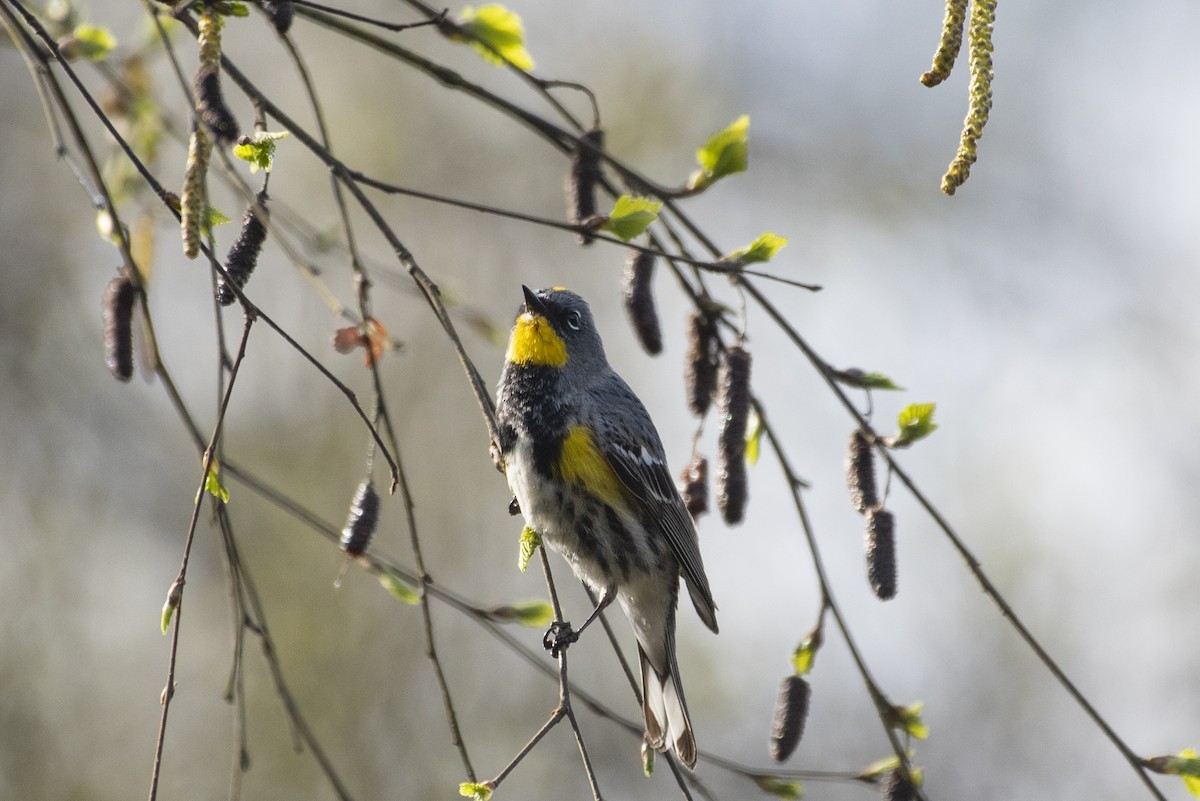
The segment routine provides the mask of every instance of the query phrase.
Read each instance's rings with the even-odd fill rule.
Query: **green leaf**
[[[901,761],[894,753],[874,761],[861,770],[856,776],[856,778],[865,779],[870,779],[877,778],[899,767]]]
[[[922,741],[928,737],[929,732],[921,717],[921,712],[923,708],[923,702],[918,702],[906,707],[894,707],[893,710],[896,716],[895,722],[896,726],[902,729],[910,735]]]
[[[532,628],[546,628],[554,618],[553,608],[549,603],[543,600],[538,600],[509,605],[496,606],[489,610],[489,614],[493,619],[503,622],[516,622],[524,626]]]
[[[761,789],[782,799],[800,799],[803,794],[803,786],[800,782],[771,776],[755,778],[756,785]]]
[[[464,8],[458,19],[459,25],[468,36],[468,42],[487,62],[500,66],[509,63],[526,73],[534,68],[534,61],[525,47],[522,23],[518,15],[499,4],[488,4],[477,9],[469,6]]]
[[[769,232],[765,232],[750,244],[737,250],[725,257],[722,261],[727,262],[733,262],[739,265],[769,261],[779,250],[787,244],[788,239]]]
[[[655,753],[654,749],[650,747],[648,743],[643,740],[641,748],[642,765],[643,769],[643,775],[648,778],[653,774],[655,763]]]
[[[525,572],[531,559],[542,544],[541,536],[531,528],[527,526],[522,531],[520,538],[520,551],[519,555],[518,566],[521,572]]]
[[[831,371],[835,380],[847,386],[865,389],[894,390],[903,390],[904,388],[897,385],[886,375],[876,372],[867,373],[857,368],[849,368],[843,371],[839,370]]]
[[[212,229],[218,225],[230,223],[231,219],[218,209],[211,206],[207,206],[204,218],[201,223],[202,232],[207,235]]]
[[[696,191],[702,190],[724,176],[745,171],[747,167],[748,157],[748,128],[750,120],[748,115],[742,115],[727,127],[711,136],[705,146],[699,149],[696,155],[701,168],[689,179],[689,189]]]
[[[1188,748],[1180,752],[1176,757],[1171,760],[1172,773],[1182,776],[1196,777],[1200,779],[1200,757],[1195,749]]]
[[[474,799],[476,801],[489,801],[493,790],[493,786],[491,782],[485,782],[481,783],[473,782],[464,782],[459,784],[459,792],[461,796]]]
[[[1168,771],[1182,778],[1188,791],[1193,797],[1200,798],[1200,757],[1195,749],[1188,748],[1183,750],[1168,762]]]
[[[238,0],[212,0],[211,5],[211,10],[220,15],[232,17],[249,17],[249,10],[247,4]],[[196,5],[197,10],[203,10],[205,6],[205,2],[197,2]]]
[[[277,141],[290,135],[288,131],[272,132],[259,131],[255,133],[253,137],[244,137],[233,149],[233,154],[238,158],[248,162],[252,173],[256,173],[261,169],[270,174],[273,164],[273,160]]]
[[[932,433],[939,426],[931,421],[937,404],[931,403],[910,404],[902,409],[898,416],[899,432],[885,439],[885,445],[894,448],[907,447]]]
[[[612,233],[623,241],[627,242],[643,233],[649,225],[655,221],[662,206],[661,202],[642,197],[632,197],[628,195],[622,195],[617,199],[611,212],[607,216],[607,220],[599,227]]]
[[[164,637],[167,633],[174,615],[180,604],[182,587],[181,583],[177,578],[169,589],[167,597],[162,609],[161,618],[161,630]]]
[[[104,28],[85,24],[78,24],[72,34],[77,43],[78,54],[92,61],[103,61],[117,45],[117,41],[111,32]]]
[[[815,657],[823,642],[823,628],[818,624],[799,644],[792,655],[792,663],[797,675],[802,676],[810,672],[815,661]]]
[[[218,499],[223,503],[228,503],[229,499],[229,493],[220,481],[219,474],[219,466],[218,461],[214,458],[211,462],[205,482],[205,490]]]
[[[750,466],[756,465],[760,455],[760,443],[764,430],[761,418],[755,410],[751,407],[747,424],[745,438],[745,459]]]
[[[420,603],[420,595],[412,585],[400,575],[389,569],[384,569],[378,576],[380,584],[394,597],[401,602],[411,605],[416,605]]]

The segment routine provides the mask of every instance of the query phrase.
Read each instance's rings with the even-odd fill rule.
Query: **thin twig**
[[[895,716],[892,705],[880,689],[869,670],[834,597],[801,492],[801,484],[777,436],[757,398],[752,398],[753,405],[787,482],[813,562],[822,597],[822,604],[831,612],[875,707],[882,726],[894,753],[908,776],[912,776],[913,770],[906,750],[895,733],[892,723]],[[917,798],[926,799],[920,787],[914,787]]]
[[[488,429],[490,442],[498,442],[494,405],[489,392],[472,360],[467,355],[453,322],[440,298],[440,290],[422,269],[380,213],[351,178],[345,165],[324,148],[293,119],[260,92],[228,58],[222,55],[222,66],[231,79],[250,97],[261,104],[271,116],[278,120],[298,139],[333,170],[371,219],[420,290],[450,340],[467,375]]]
[[[1140,760],[1116,734],[1069,679],[1021,622],[987,577],[979,563],[953,530],[895,461],[889,451],[881,448],[881,453],[887,461],[891,472],[895,472],[900,479],[910,490],[947,536],[985,592],[997,605],[1003,616],[1009,620],[1021,636],[1060,683],[1085,711],[1093,721],[1117,747],[1122,754],[1134,767],[1155,796],[1161,800],[1162,796],[1157,790],[1143,769]],[[576,139],[576,134],[564,131],[534,114],[520,110],[511,104],[465,81],[455,73],[414,55],[401,57],[394,49],[392,54],[407,61],[448,86],[467,92],[477,99],[518,119],[545,138],[555,147],[561,151],[570,149]],[[330,158],[324,161],[333,168],[337,180],[346,186],[374,219],[376,224],[393,245],[401,262],[407,268],[415,283],[425,296],[445,327],[448,322],[448,316],[437,297],[437,287],[420,269],[392,231],[382,224],[382,219],[356,188],[353,181],[342,164],[329,154],[329,148],[325,146],[324,151]],[[745,280],[746,272],[738,273],[730,272],[730,276],[740,291],[747,293],[766,309],[768,313],[782,328],[806,356],[830,386],[832,390],[865,430],[870,431],[868,424],[848,400],[845,394],[831,377],[827,366],[807,345],[795,330],[766,300],[759,290],[750,282]],[[26,19],[26,24],[38,32],[39,37],[70,78],[118,143],[125,151],[149,185],[163,197],[162,188],[136,157],[120,137],[115,135],[115,131],[107,117],[99,110],[70,67],[59,55],[56,46],[45,34],[17,0],[0,0],[0,8],[4,9],[5,18],[11,29],[13,20],[4,3],[11,3]],[[620,164],[620,162],[604,154],[605,159],[627,180],[635,186],[664,197],[666,212],[661,219],[664,226],[670,226],[670,220],[674,218],[716,258],[720,258],[720,252],[695,224],[679,210],[667,190],[657,190],[654,184]],[[446,330],[456,348],[471,381],[485,419],[489,424],[489,433],[494,436],[494,422],[490,418],[491,404],[486,388],[481,389],[481,382],[478,382],[478,375],[470,361],[466,356],[451,326]],[[21,51],[26,55],[38,54],[34,59],[41,65],[41,69],[47,77],[34,80],[44,80],[51,91],[56,91],[56,101],[62,108],[70,126],[71,122],[69,107],[47,67],[48,62],[43,52],[34,45]],[[165,368],[159,365],[159,374],[163,379],[167,391],[194,439],[200,441],[199,433],[194,424],[187,415],[181,399]],[[122,253],[134,281],[137,281],[139,277],[128,251],[128,243],[124,240],[123,229],[115,215],[110,198],[105,197],[104,201],[113,215]],[[806,535],[814,545],[813,556],[819,562],[819,557],[815,549],[815,542],[804,509],[802,499],[797,488],[799,479],[791,474],[791,484],[797,507]],[[91,158],[91,153],[76,122],[73,132],[80,142],[80,151],[87,158]],[[248,334],[250,316],[258,312],[243,296],[242,299],[248,312],[246,331],[243,336],[242,348],[244,352],[246,334]],[[383,445],[371,422],[357,405],[352,394],[348,394],[359,413],[368,424],[376,441]],[[863,667],[864,677],[877,703],[884,699],[877,689],[873,689],[873,683]],[[849,642],[849,633],[836,607],[831,605],[836,620]],[[423,583],[425,591],[432,587],[427,583],[423,566],[418,566],[419,575],[418,584]],[[774,447],[781,460],[787,462],[778,443],[774,438],[773,432],[769,432]],[[289,340],[294,347],[300,348],[265,316],[261,317],[275,330]],[[178,618],[176,618],[176,630],[172,648],[172,666],[175,647],[178,641]],[[356,32],[353,35],[359,40],[377,47],[378,45]],[[213,455],[212,442],[205,452],[206,465]],[[102,180],[96,179],[97,192],[105,192],[106,188]],[[323,369],[324,374],[347,393],[350,391],[344,387]],[[686,257],[686,250],[676,236],[675,241],[678,248]],[[169,702],[169,694],[164,699],[163,725],[165,725],[166,707]],[[552,83],[533,79],[540,82],[540,89],[545,90]],[[680,274],[680,282],[686,286],[690,286]],[[393,480],[396,481],[396,468],[393,464]],[[696,279],[700,281],[700,271],[696,270]],[[671,264],[679,272],[673,258]],[[172,685],[169,681],[167,691],[171,691]],[[790,473],[790,465],[785,469],[785,473]],[[312,151],[320,156],[321,152],[315,149]],[[180,12],[187,7],[180,5]],[[222,271],[218,263],[216,271]],[[552,97],[547,99],[555,105]],[[229,400],[227,391],[224,400]],[[221,414],[225,413],[223,403]],[[59,148],[63,147],[59,138]],[[77,169],[72,161],[72,169]],[[54,118],[51,113],[51,125]],[[242,358],[239,352],[238,362]],[[378,382],[378,373],[374,377]],[[700,286],[703,293],[703,282]],[[45,97],[42,104],[46,105]],[[889,734],[894,740],[895,735]],[[388,426],[390,432],[390,422]]]
[[[1166,799],[1150,777],[1136,754],[1097,711],[1028,629],[985,574],[980,563],[947,521],[900,466],[892,452],[883,446],[867,419],[861,414],[832,376],[830,369],[778,309],[757,287],[748,281],[743,283],[745,290],[767,313],[817,370],[829,388],[861,428],[866,431],[891,469],[940,529],[963,559],[982,589],[1044,665],[1130,764],[1152,795],[1161,801]]]
[[[168,660],[167,679],[162,698],[162,711],[156,743],[149,796],[149,801],[156,801],[159,782],[169,709],[174,693],[176,668],[180,635],[183,592],[201,505],[206,493],[206,485],[213,461],[216,444],[219,440],[229,402],[254,321],[254,316],[246,315],[243,331],[237,354],[230,371],[229,379],[216,421],[202,460],[202,469],[191,518],[185,540],[181,564],[170,594],[170,602],[174,603],[174,624]]]
[[[377,27],[394,32],[398,32],[416,28],[432,26],[438,24],[440,16],[444,16],[445,11],[431,18],[411,23],[394,23],[358,14],[338,8],[317,3],[310,0],[292,0],[296,6],[312,9]]]

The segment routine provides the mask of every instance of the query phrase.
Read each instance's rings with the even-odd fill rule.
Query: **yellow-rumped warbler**
[[[528,526],[541,535],[543,542],[566,557],[576,575],[601,596],[596,609],[579,631],[616,599],[633,625],[639,652],[647,743],[658,751],[672,748],[681,762],[691,769],[696,762],[696,745],[678,673],[675,649],[675,617],[681,574],[699,617],[716,633],[715,609],[702,561],[696,530],[667,468],[660,438],[643,404],[609,365],[588,305],[579,295],[559,287],[535,292],[524,286],[525,303],[512,330],[498,392],[497,421],[507,480]]]

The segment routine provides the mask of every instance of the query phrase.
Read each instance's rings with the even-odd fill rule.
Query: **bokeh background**
[[[941,4],[526,2],[518,3],[539,75],[582,81],[597,91],[611,151],[665,184],[682,183],[704,138],[744,112],[751,116],[751,168],[684,206],[719,245],[731,250],[769,229],[791,238],[771,270],[826,287],[820,294],[770,285],[773,299],[831,364],[884,371],[908,390],[874,397],[880,430],[906,402],[937,401],[940,431],[901,457],[1030,628],[1136,752],[1156,755],[1200,744],[1200,493],[1197,293],[1200,288],[1198,6],[1184,0],[1000,5],[995,36],[995,107],[971,179],[952,200],[937,191],[966,110],[965,54],[950,81],[933,91],[918,84],[941,30]],[[120,259],[96,234],[89,198],[55,154],[31,82],[14,48],[0,47],[0,453],[0,798],[138,798],[148,787],[169,643],[159,632],[159,609],[178,567],[200,467],[189,438],[157,383],[116,384],[103,364],[99,300]],[[916,748],[930,798],[1133,799],[1146,792],[1132,771],[1017,638],[931,522],[901,489],[891,494],[899,534],[899,597],[883,605],[865,583],[861,520],[847,502],[841,467],[851,423],[808,365],[754,309],[748,323],[758,391],[811,490],[805,494],[837,598],[878,681],[895,702],[924,701],[931,737]],[[340,552],[233,481],[230,508],[248,569],[259,586],[285,675],[306,717],[356,798],[452,798],[465,775],[450,742],[416,609],[399,604],[356,568],[335,592]],[[541,596],[541,577],[515,571],[519,524],[506,514],[507,490],[488,460],[485,431],[453,351],[381,241],[358,215],[360,239],[374,266],[376,314],[404,345],[383,367],[429,568],[436,581],[487,605]],[[562,215],[566,160],[507,118],[302,20],[293,28],[327,106],[336,148],[351,165],[400,184],[550,216]],[[379,198],[391,225],[455,305],[471,356],[494,383],[504,354],[468,317],[506,327],[526,285],[570,284],[592,301],[612,360],[657,418],[674,470],[688,461],[694,427],[682,393],[685,304],[665,271],[657,282],[667,350],[655,359],[639,350],[620,309],[622,250],[601,244],[581,250],[567,234],[415,201]],[[723,631],[713,638],[686,607],[680,617],[680,660],[702,749],[763,767],[776,689],[818,608],[813,569],[771,452],[752,470],[749,518],[735,530],[710,517],[699,528]],[[226,425],[229,454],[339,527],[364,467],[366,434],[343,398],[289,347],[257,327]],[[178,686],[167,735],[162,798],[225,796],[235,757],[233,708],[222,700],[233,652],[229,582],[217,534],[202,517],[185,597]],[[557,688],[470,622],[435,604],[434,627],[477,772],[494,775],[555,706]],[[208,274],[180,256],[175,228],[160,226],[150,298],[164,358],[203,429],[214,421],[217,367]],[[886,753],[887,744],[844,645],[832,631],[812,673],[812,714],[792,768],[853,770]],[[244,797],[335,797],[309,753],[299,753],[254,641],[246,657],[249,754]],[[358,357],[333,354],[327,343],[339,321],[270,242],[250,295],[365,398],[370,387]],[[580,715],[606,797],[672,797],[669,773],[641,778],[636,739],[584,711]],[[258,15],[229,26],[225,51],[310,127],[303,91],[273,34]],[[505,797],[588,797],[567,728],[555,731],[500,789]],[[337,230],[326,172],[293,141],[282,145],[271,194],[321,230]],[[539,101],[513,78],[425,28],[395,37],[531,109]],[[632,719],[638,714],[606,644],[588,637],[573,650],[572,674]],[[80,10],[133,48],[146,34],[138,5],[94,1]],[[398,498],[386,501],[377,549],[412,563]],[[316,255],[323,279],[345,303],[353,300],[348,261],[337,249]],[[753,798],[757,789],[705,764],[698,773],[718,798]],[[151,59],[157,94],[177,121],[184,107],[162,59]],[[182,176],[183,145],[166,144],[155,168],[169,186]],[[874,791],[857,785],[808,783],[810,798],[867,798]],[[388,19],[413,19],[405,4],[362,1],[354,10]],[[587,612],[560,559],[554,561],[573,618]],[[215,202],[234,217],[242,201],[217,188]],[[247,101],[226,88],[243,126],[252,118]],[[1161,781],[1168,798],[1187,797],[1178,780]],[[176,38],[190,68],[195,48]],[[89,118],[93,145],[108,147]],[[713,455],[711,424],[700,447]]]

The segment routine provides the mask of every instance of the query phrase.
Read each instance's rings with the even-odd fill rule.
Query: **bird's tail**
[[[639,644],[646,737],[648,744],[657,751],[673,750],[677,758],[689,769],[693,769],[697,758],[696,744],[679,676],[673,647],[668,649],[666,670],[661,673],[656,670]]]

